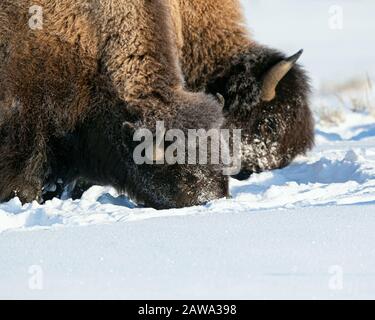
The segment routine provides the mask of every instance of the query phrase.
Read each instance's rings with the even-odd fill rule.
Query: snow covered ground
[[[208,298],[302,298],[306,299],[375,298],[375,129],[375,89],[372,85],[375,74],[374,42],[366,38],[375,32],[375,24],[372,19],[375,5],[372,0],[343,0],[334,2],[342,6],[344,14],[344,30],[330,30],[329,25],[331,0],[310,1],[286,0],[279,3],[268,0],[254,1],[250,8],[245,1],[249,24],[260,41],[292,53],[303,47],[306,53],[303,63],[311,73],[315,89],[312,102],[317,122],[317,144],[315,149],[286,169],[255,175],[245,182],[230,181],[233,199],[216,201],[204,207],[159,211],[134,207],[132,203],[109,188],[93,187],[78,201],[55,199],[41,206],[35,203],[22,206],[17,198],[0,205],[0,298]]]

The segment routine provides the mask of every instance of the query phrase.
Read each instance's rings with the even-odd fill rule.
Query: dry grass
[[[338,124],[345,120],[345,110],[349,110],[356,113],[366,113],[374,117],[375,117],[375,94],[373,82],[367,74],[366,77],[353,79],[343,83],[334,85],[331,84],[323,86],[322,91],[323,94],[329,97],[334,97],[338,103],[335,107],[335,109],[330,108],[326,105],[321,107],[318,111],[317,114],[323,124],[330,125],[330,126]]]
[[[332,127],[333,126],[337,126],[344,122],[345,122],[346,118],[344,113],[342,109],[333,109],[327,106],[321,106],[321,107],[317,109],[316,114],[319,119],[321,124],[324,126]]]

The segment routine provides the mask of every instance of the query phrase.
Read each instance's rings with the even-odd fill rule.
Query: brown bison
[[[196,204],[227,195],[226,180],[215,166],[135,166],[130,156],[135,147],[131,139],[134,129],[142,127],[153,127],[156,120],[165,120],[170,128],[213,128],[219,126],[222,118],[217,102],[200,91],[213,94],[220,93],[225,99],[225,128],[243,128],[242,157],[242,171],[236,178],[245,179],[252,173],[286,166],[299,154],[306,152],[313,144],[313,119],[308,105],[309,87],[307,76],[296,63],[300,53],[288,58],[281,53],[255,43],[247,33],[238,0],[165,0],[49,1],[3,0],[0,6],[0,113],[2,145],[0,151],[0,199],[6,199],[17,193],[25,202],[39,197],[42,184],[62,176],[65,184],[82,177],[95,183],[110,184],[128,193],[141,203],[157,207],[170,207]],[[36,4],[43,8],[43,30],[31,30],[25,24],[30,6]],[[184,76],[187,89],[198,93],[192,94],[185,91],[183,80]]]
[[[301,52],[289,58],[276,50],[265,47],[252,40],[245,26],[245,21],[239,0],[169,0],[174,19],[174,24],[182,69],[189,89],[197,91],[204,90],[210,93],[220,93],[225,99],[225,127],[243,129],[242,148],[242,172],[235,178],[246,179],[254,172],[282,168],[291,163],[297,155],[303,154],[314,145],[314,126],[312,114],[309,107],[310,88],[308,79],[301,67],[296,64]]]
[[[164,0],[0,0],[0,198],[1,202],[17,195],[24,203],[42,199],[43,185],[61,178],[65,185],[80,177],[95,183],[109,185],[127,193],[138,203],[157,208],[168,208],[198,205],[227,195],[227,179],[221,175],[220,167],[205,165],[136,165],[133,160],[133,151],[136,145],[132,138],[138,128],[155,128],[155,121],[164,121],[166,127],[185,130],[192,128],[203,129],[220,128],[223,122],[222,109],[217,100],[206,94],[188,92],[184,86],[183,76],[178,59],[175,35],[169,7]]]
[[[246,179],[253,173],[282,168],[290,164],[299,155],[305,153],[314,146],[314,123],[309,104],[310,87],[308,78],[302,68],[296,63],[303,51],[289,57],[274,49],[265,47],[253,41],[245,26],[245,21],[239,0],[167,0],[173,21],[174,38],[181,66],[188,88],[193,91],[205,91],[211,94],[219,93],[224,97],[225,103],[224,113],[225,117],[224,128],[242,128],[242,163],[241,172],[233,178]]]

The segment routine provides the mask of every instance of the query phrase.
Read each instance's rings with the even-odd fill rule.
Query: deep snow
[[[354,1],[344,0],[335,3],[344,6],[345,30],[329,30],[328,25],[330,0],[302,2],[297,0],[275,1],[253,1],[251,11],[246,0],[247,17],[257,39],[291,53],[302,47],[306,49],[302,62],[311,73],[315,87],[312,103],[317,119],[317,147],[305,157],[300,157],[289,168],[255,175],[245,182],[231,181],[232,200],[217,200],[204,207],[159,211],[135,207],[127,198],[118,196],[112,188],[95,187],[86,192],[80,201],[54,199],[42,206],[35,203],[22,206],[17,198],[0,205],[0,298],[302,298],[375,298],[375,156],[375,118],[370,109],[355,113],[350,106],[355,98],[375,107],[374,90],[369,87],[363,101],[364,91],[360,88],[340,91],[340,96],[326,86],[344,83],[352,78],[374,78],[375,62],[373,56],[374,42],[370,43],[367,37],[375,31],[372,15],[375,10],[374,2],[369,0]],[[323,107],[340,112],[339,121],[327,125],[319,110]],[[34,290],[35,270],[40,270],[41,290]]]

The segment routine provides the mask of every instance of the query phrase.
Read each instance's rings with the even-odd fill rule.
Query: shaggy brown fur
[[[0,109],[0,201],[6,200],[17,194],[23,202],[40,199],[43,184],[50,179],[61,177],[68,183],[80,176],[101,184],[110,184],[128,193],[140,203],[158,208],[177,207],[199,204],[215,198],[226,196],[227,192],[226,180],[213,168],[205,166],[176,167],[160,166],[137,166],[133,163],[132,154],[133,149],[132,134],[137,127],[154,128],[156,121],[165,121],[165,127],[179,129],[220,127],[222,120],[220,107],[214,99],[201,93],[189,93],[184,88],[183,78],[178,62],[178,39],[171,22],[169,9],[163,0],[55,0],[2,0],[0,4]],[[28,12],[31,5],[40,5],[43,9],[43,30],[31,30],[27,23],[30,17]]]
[[[241,52],[244,52],[252,44],[249,34],[245,25],[245,20],[242,14],[240,4],[238,0],[223,0],[219,1],[211,0],[167,0],[172,4],[177,2],[180,12],[172,15],[176,25],[183,24],[175,31],[182,40],[182,47],[180,44],[180,58],[182,67],[188,86],[195,89],[199,88],[205,89],[213,74],[226,62],[230,60]]]
[[[272,67],[287,57],[278,51],[261,46],[252,40],[246,28],[239,0],[168,0],[173,19],[174,36],[187,86],[194,91],[205,90],[213,94],[218,93],[224,96],[226,103],[225,110],[226,120],[224,126],[228,128],[239,128],[243,130],[242,153],[242,171],[235,178],[246,179],[253,173],[285,167],[291,163],[297,155],[303,154],[313,146],[314,136],[314,126],[308,100],[310,91],[308,80],[302,68],[297,65],[284,77],[277,87],[275,98],[268,102],[261,101],[263,80]]]
[[[243,162],[241,174],[235,177],[242,179],[247,178],[252,172],[256,172],[285,167],[298,155],[304,153],[313,146],[314,136],[313,120],[308,101],[310,91],[307,77],[302,69],[296,65],[281,81],[277,87],[276,96],[272,101],[268,102],[261,101],[263,80],[270,69],[286,57],[278,51],[264,47],[252,41],[245,24],[239,0],[168,0],[172,3],[178,2],[180,12],[174,14],[177,38],[182,40],[180,55],[183,71],[189,88],[193,90],[205,90],[214,94],[218,92],[226,99],[226,120],[225,127],[243,129]]]

